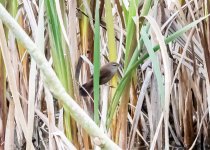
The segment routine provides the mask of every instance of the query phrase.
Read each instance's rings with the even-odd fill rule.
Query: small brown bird
[[[106,83],[110,80],[111,80],[113,76],[114,76],[118,69],[119,65],[119,64],[115,62],[111,62],[101,67],[100,71],[99,84],[101,85]],[[93,91],[93,76],[91,76],[90,80],[86,83],[82,85],[79,89],[80,95],[86,97],[84,96],[88,96],[88,92],[90,95]]]

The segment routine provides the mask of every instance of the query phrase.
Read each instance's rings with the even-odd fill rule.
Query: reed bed
[[[210,149],[209,123],[210,101],[210,23],[209,19],[210,3],[206,0],[155,1],[149,0],[70,0],[32,0],[1,0],[0,9],[0,114],[0,150],[27,149],[48,149],[53,150],[72,149],[152,149]],[[118,71],[108,83],[100,85],[100,68],[110,62],[117,62],[119,66]],[[93,92],[85,97],[81,96],[79,90],[83,84],[93,79]]]

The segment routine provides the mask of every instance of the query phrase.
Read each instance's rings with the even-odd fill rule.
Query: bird
[[[102,85],[108,82],[109,81],[110,81],[117,71],[119,66],[119,64],[115,62],[110,62],[101,67],[100,72],[99,81],[99,85]],[[92,75],[89,80],[89,81],[84,84],[81,87],[80,85],[79,91],[80,95],[84,97],[89,96],[87,95],[92,94],[93,90],[93,75]]]

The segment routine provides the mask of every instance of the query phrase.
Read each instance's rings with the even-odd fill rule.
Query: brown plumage
[[[111,62],[101,67],[100,71],[99,84],[101,85],[106,83],[110,80],[111,80],[113,76],[114,76],[118,69],[119,64],[115,62]],[[88,92],[90,95],[93,91],[93,76],[91,76],[90,80],[86,83],[82,85],[83,86],[79,88],[80,95],[83,96],[88,96]]]

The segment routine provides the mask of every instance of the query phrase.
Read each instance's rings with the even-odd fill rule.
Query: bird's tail
[[[85,97],[91,94],[92,94],[93,90],[93,81],[92,80],[86,83],[81,86],[80,87],[79,89],[80,95]]]

